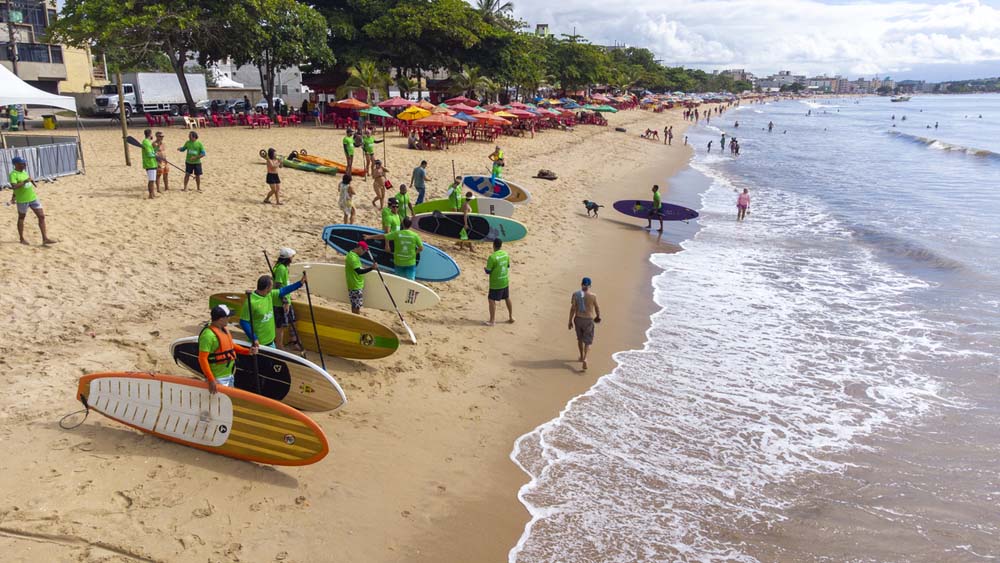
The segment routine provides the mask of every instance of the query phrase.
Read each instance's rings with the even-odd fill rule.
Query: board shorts
[[[202,176],[202,164],[200,163],[197,164],[185,163],[185,174],[190,175],[192,174],[196,176]]]
[[[275,184],[280,184],[280,179],[278,173],[267,173],[265,183],[270,185]]]
[[[504,300],[509,299],[509,286],[501,289],[490,289],[488,293],[488,299],[492,301],[500,301]]]
[[[32,201],[25,203],[16,203],[18,213],[22,215],[26,214],[29,208],[35,210],[40,210],[43,208],[41,204],[39,198]]]
[[[748,205],[743,205],[737,204],[737,208],[742,210],[746,210],[748,207]]]
[[[235,379],[235,375],[230,375],[225,377],[216,377],[215,380],[217,384],[223,386],[231,388],[234,387]]]
[[[578,317],[574,317],[574,325],[577,338],[578,341],[591,346],[593,344],[595,329],[595,324],[594,319],[576,316]]]
[[[289,308],[287,315],[287,323],[286,320],[286,315],[283,306],[277,306],[273,308],[273,314],[276,328],[283,328],[296,321],[294,310],[294,308]]]
[[[165,165],[161,166],[157,169],[157,176],[159,177],[163,177],[168,176],[169,172],[169,167]]]
[[[350,304],[353,309],[360,309],[364,306],[363,288],[358,290],[348,290]]]
[[[147,174],[147,180],[151,182],[153,182],[157,179],[158,169],[159,168],[155,168],[151,169],[147,169],[145,170]]]
[[[394,266],[394,272],[397,276],[412,280],[415,280],[416,266],[415,265],[411,266]]]

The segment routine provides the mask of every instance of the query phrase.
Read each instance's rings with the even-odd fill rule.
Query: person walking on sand
[[[669,130],[666,134],[666,141],[668,145],[672,146],[672,140],[674,136],[673,132],[672,131],[672,125]]]
[[[411,230],[412,220],[407,216],[402,222],[402,229],[378,235],[365,235],[364,240],[384,240],[392,244],[393,252],[394,273],[398,276],[413,280],[415,280],[417,258],[419,253],[423,250],[422,240],[417,233]]]
[[[349,172],[342,177],[342,181],[339,185],[339,191],[338,204],[344,215],[343,222],[347,224],[353,224],[355,219],[355,208],[353,202],[353,198],[355,194],[355,190],[351,184],[352,177]]]
[[[654,218],[658,218],[660,227],[658,232],[663,232],[662,200],[658,185],[654,185],[652,189],[653,195],[653,205],[648,217],[647,229],[652,229],[652,221]]]
[[[600,310],[596,294],[590,291],[592,283],[590,277],[584,277],[581,282],[581,287],[580,291],[572,293],[568,327],[571,330],[575,329],[579,352],[579,360],[582,364],[582,370],[586,371],[588,367],[587,360],[588,354],[594,340],[595,323],[601,323]]]
[[[362,240],[358,242],[356,247],[347,253],[345,257],[345,268],[346,284],[348,291],[348,296],[352,313],[356,314],[360,314],[364,303],[364,290],[365,282],[364,275],[377,268],[377,263],[373,262],[373,266],[366,268],[362,267],[361,256],[367,254],[369,250],[368,243]]]
[[[461,190],[462,188],[462,176],[456,176],[454,182],[449,187],[447,193],[447,197],[452,211],[460,212],[463,205],[463,199]]]
[[[156,156],[156,150],[153,144],[152,135],[152,130],[148,128],[144,130],[144,138],[141,142],[141,155],[142,165],[146,175],[148,195],[146,199],[155,199],[155,193],[159,191],[156,187],[157,179],[157,171],[159,167]]]
[[[156,190],[160,193],[160,184],[162,179],[162,192],[169,191],[169,184],[168,180],[169,174],[169,164],[166,157],[163,132],[158,131],[155,135],[155,140],[153,144],[156,151],[156,158],[158,166],[156,177]]]
[[[665,125],[663,131],[663,136],[664,144],[669,144],[668,139],[669,141],[670,135],[670,127]]]
[[[342,141],[346,162],[346,168],[345,172],[349,174],[352,172],[355,146],[354,141],[354,134],[353,129],[348,128]]]
[[[198,341],[198,363],[207,382],[209,392],[213,394],[217,393],[219,385],[232,388],[235,382],[235,363],[237,355],[249,355],[258,353],[258,346],[247,348],[234,342],[231,333],[227,327],[232,312],[224,303],[214,307],[211,311],[211,322],[205,325],[199,334]]]
[[[496,145],[494,150],[488,157],[491,162],[495,162],[504,159],[504,152],[499,145]]]
[[[202,165],[202,161],[206,155],[204,145],[199,141],[197,132],[191,131],[189,134],[189,140],[185,142],[177,151],[186,153],[185,164],[185,173],[182,191],[187,191],[189,179],[193,174],[195,177],[196,187],[197,191],[201,191],[200,183],[203,172]]]
[[[275,347],[276,333],[276,325],[274,309],[276,303],[280,303],[285,296],[301,288],[307,279],[305,271],[300,281],[275,290],[273,278],[267,274],[258,278],[257,289],[249,295],[249,299],[244,300],[241,311],[239,324],[254,346],[260,346]],[[251,324],[251,307],[253,324]]]
[[[44,211],[42,205],[35,192],[35,183],[26,170],[26,162],[22,157],[16,156],[11,161],[14,167],[8,176],[8,181],[13,190],[12,196],[9,204],[16,204],[18,215],[17,227],[20,244],[29,245],[24,236],[24,225],[28,209],[31,209],[36,216],[44,245],[54,244],[58,241],[48,238]]]
[[[423,160],[418,167],[415,167],[411,175],[411,184],[417,192],[417,199],[415,203],[418,205],[424,202],[426,191],[426,181],[430,179],[427,174],[427,161]]]
[[[401,223],[406,217],[414,215],[413,205],[410,200],[410,196],[408,193],[408,189],[405,184],[401,184],[398,192],[395,197],[398,204],[398,213]]]
[[[291,302],[291,298],[287,296],[274,303],[274,311],[276,334],[275,342],[279,349],[285,349],[286,337],[286,329],[297,320]],[[280,290],[289,285],[289,273],[288,269],[296,252],[293,248],[284,247],[279,250],[278,259],[271,272],[275,289]],[[297,351],[303,351],[302,343],[297,340],[293,342]],[[297,338],[297,333],[293,332]]]
[[[385,204],[386,190],[392,186],[388,179],[389,170],[383,165],[381,160],[376,159],[373,164],[371,174],[375,193],[375,197],[372,201],[373,206],[380,210],[384,210]]]
[[[282,167],[282,160],[277,158],[276,148],[269,148],[267,152],[266,163],[267,172],[265,181],[269,188],[269,191],[262,203],[266,204],[270,203],[270,199],[273,194],[275,201],[275,205],[283,205],[280,201],[280,192],[281,182],[278,173],[278,169]]]
[[[365,131],[362,140],[362,148],[365,160],[365,170],[367,174],[372,174],[374,169],[375,153],[375,146],[376,142],[374,131],[370,126]]]
[[[490,256],[484,269],[489,278],[489,287],[488,298],[490,319],[484,324],[494,327],[497,302],[505,300],[510,324],[515,322],[512,312],[512,305],[509,292],[509,270],[511,265],[509,256],[502,248],[502,242],[499,238],[493,241],[494,252]]]
[[[400,215],[398,213],[398,200],[394,197],[389,197],[387,205],[381,212],[381,224],[383,232],[387,233],[399,230],[401,223]]]
[[[473,198],[473,194],[471,191],[466,193],[458,211],[463,214],[463,227],[459,234],[459,241],[457,247],[460,249],[466,249],[470,251],[474,250],[473,244],[469,241],[468,234],[468,230],[470,229],[469,220],[469,214],[471,211],[471,202]]]
[[[750,196],[746,187],[738,196],[737,205],[738,212],[737,215],[737,221],[744,221],[750,205]]]

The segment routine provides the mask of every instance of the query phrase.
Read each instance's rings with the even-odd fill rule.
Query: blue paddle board
[[[442,282],[456,278],[460,273],[459,267],[453,259],[437,247],[424,243],[422,252],[418,253],[418,260],[416,270],[416,279],[431,282]],[[377,234],[382,234],[381,230],[364,226],[344,224],[325,226],[322,237],[326,244],[341,254],[345,254],[355,248],[364,235]],[[377,240],[368,241],[371,253],[380,267],[390,271],[394,271],[392,253],[386,249],[385,241]],[[361,256],[362,262],[366,265],[372,264],[367,256]]]
[[[513,203],[526,203],[530,201],[530,193],[525,189],[512,182],[499,179],[493,180],[487,175],[467,175],[463,177],[463,186],[467,189],[472,191],[483,197],[499,199],[504,199]]]

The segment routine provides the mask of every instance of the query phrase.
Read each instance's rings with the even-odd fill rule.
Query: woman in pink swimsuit
[[[742,193],[739,194],[737,204],[738,211],[737,220],[741,221],[745,219],[750,203],[750,197],[747,188],[744,188]]]

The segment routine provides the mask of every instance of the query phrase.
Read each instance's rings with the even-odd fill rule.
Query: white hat
[[[282,247],[284,248],[279,249],[279,258],[289,258],[293,257],[296,253],[294,249],[286,247]]]

